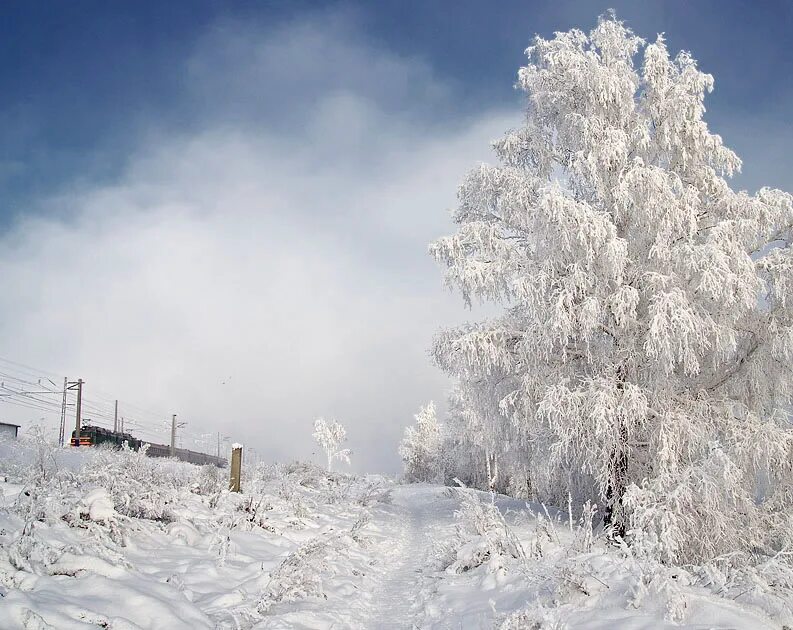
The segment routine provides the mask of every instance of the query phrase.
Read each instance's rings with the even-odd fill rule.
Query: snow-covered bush
[[[80,469],[74,469],[73,454],[61,450],[35,426],[13,449],[13,459],[17,460],[10,480],[22,486],[14,502],[6,509],[23,523],[21,528],[6,541],[0,541],[0,584],[15,586],[25,575],[9,573],[8,568],[38,575],[70,575],[79,570],[79,562],[71,561],[85,552],[100,561],[122,566],[126,563],[115,550],[117,544],[123,544],[123,534],[118,524],[113,504],[105,489],[87,485]],[[48,527],[65,526],[87,530],[89,537],[80,546],[55,544],[46,533]],[[92,451],[87,460],[97,453]]]
[[[62,519],[69,513],[77,495],[76,489],[78,481],[72,472],[67,468],[59,466],[56,457],[57,450],[55,444],[47,436],[42,427],[34,426],[22,436],[17,445],[5,445],[9,456],[4,459],[4,476],[22,484],[23,488],[17,497],[13,507],[14,512],[26,521],[25,532],[31,531],[34,522],[56,522]]]
[[[327,470],[331,472],[333,460],[338,459],[349,464],[351,452],[349,449],[341,449],[340,447],[346,440],[346,429],[338,422],[334,420],[327,421],[323,418],[317,418],[314,423],[313,437],[326,454],[327,460]]]
[[[2,443],[2,458],[0,458],[0,472],[6,477],[24,478],[26,483],[33,485],[38,485],[44,483],[58,472],[58,467],[55,457],[55,444],[47,435],[45,428],[39,425],[33,425],[20,436],[17,444],[6,442]]]
[[[441,426],[438,421],[434,403],[430,402],[426,407],[422,407],[419,413],[415,415],[415,425],[406,427],[398,452],[403,462],[405,479],[410,482],[442,482],[444,475],[441,453]]]
[[[386,478],[375,476],[369,476],[361,484],[360,482],[352,486],[348,495],[357,505],[364,507],[369,507],[378,504],[387,504],[391,503],[391,492],[390,483]]]
[[[365,544],[366,539],[362,531],[368,523],[368,517],[363,516],[354,522],[351,528],[347,531],[322,535],[307,541],[288,555],[271,574],[260,595],[257,611],[265,614],[276,604],[283,602],[292,602],[309,598],[326,598],[325,583],[334,570],[338,570],[339,559],[347,557],[355,547]]]
[[[165,521],[171,520],[170,508],[176,501],[179,493],[191,487],[194,481],[196,468],[188,464],[169,459],[152,458],[146,457],[146,445],[139,451],[133,451],[125,445],[122,449],[102,448],[95,449],[80,473],[82,484],[99,486],[107,490],[118,512],[131,517]]]
[[[793,196],[766,187],[753,194],[731,190],[728,180],[742,163],[706,125],[704,99],[714,82],[685,51],[671,58],[662,35],[648,45],[609,14],[589,34],[576,30],[534,40],[518,82],[528,97],[526,122],[493,144],[499,164],[476,167],[460,186],[456,233],[431,244],[431,253],[447,268],[446,279],[469,303],[475,299],[503,304],[503,316],[439,334],[433,350],[437,363],[459,381],[455,425],[462,465],[477,467],[460,475],[486,488],[526,487],[526,495],[560,506],[570,494],[577,505],[590,500],[613,529],[670,562],[702,562],[731,550],[774,555],[791,541],[793,434],[788,412],[793,401],[793,302],[788,298],[793,267]]]
[[[466,488],[456,488],[455,492],[459,498],[460,504],[454,516],[457,520],[456,539],[452,544],[454,549],[454,560],[447,569],[457,573],[468,571],[484,564],[488,565],[489,571],[494,572],[504,569],[505,558],[525,560],[526,554],[521,543],[508,525],[499,509],[495,506],[492,494],[489,500],[482,499],[479,492]]]
[[[791,550],[784,550],[772,557],[737,553],[730,553],[714,559],[701,566],[693,567],[691,571],[694,578],[694,582],[741,604],[757,606],[775,618],[784,619],[793,625],[793,565],[790,561]]]
[[[266,612],[275,604],[281,602],[291,602],[306,598],[317,597],[324,598],[323,581],[323,574],[329,570],[329,563],[339,551],[339,540],[335,537],[319,537],[305,543],[288,555],[271,574],[268,582],[262,593],[259,608],[260,612]]]
[[[221,469],[214,465],[201,465],[199,475],[192,487],[193,491],[201,495],[212,495],[222,491],[228,487],[228,482],[227,471]]]

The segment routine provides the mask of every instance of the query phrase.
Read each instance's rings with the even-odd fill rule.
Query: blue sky
[[[703,68],[717,76],[717,90],[709,102],[711,126],[730,130],[739,116],[744,126],[777,126],[789,130],[793,50],[793,3],[775,2],[700,1],[696,2],[439,2],[405,1],[320,3],[295,1],[245,2],[107,2],[82,0],[56,3],[12,1],[0,5],[0,132],[2,151],[0,155],[1,217],[28,212],[38,196],[74,179],[115,177],[142,134],[158,126],[181,131],[205,124],[207,117],[276,116],[291,108],[289,87],[281,94],[268,94],[266,106],[253,102],[261,93],[242,90],[196,96],[196,79],[185,70],[185,61],[212,32],[240,22],[264,36],[285,24],[343,15],[353,36],[363,43],[424,63],[454,91],[441,112],[425,112],[435,124],[517,100],[511,85],[532,33],[548,34],[575,26],[586,28],[609,5],[645,39],[666,31],[671,49],[690,49]],[[728,138],[739,152],[752,142],[753,134]]]
[[[610,5],[643,38],[665,31],[670,50],[688,49],[717,83],[707,102],[709,123],[745,161],[737,186],[791,188],[793,4],[786,2],[361,2],[195,2],[7,2],[0,4],[0,312],[0,356],[87,381],[87,395],[128,401],[153,412],[137,418],[152,431],[174,412],[189,423],[185,435],[220,430],[276,459],[311,456],[310,426],[316,415],[335,416],[348,426],[356,469],[397,470],[396,442],[418,407],[433,398],[442,405],[450,382],[429,362],[428,349],[437,328],[476,317],[442,287],[440,271],[426,254],[427,243],[453,229],[448,217],[460,179],[476,162],[490,159],[489,141],[521,121],[521,96],[512,87],[531,37],[577,26],[587,31]],[[40,420],[27,410],[2,407],[0,416],[28,423]]]

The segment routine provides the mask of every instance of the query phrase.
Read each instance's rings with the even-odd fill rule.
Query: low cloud
[[[403,428],[425,401],[443,399],[448,383],[426,355],[432,335],[441,326],[467,318],[460,299],[443,290],[440,272],[426,254],[427,242],[453,229],[445,209],[453,206],[458,180],[479,160],[489,160],[488,142],[520,120],[518,112],[487,111],[477,118],[447,121],[431,106],[454,95],[421,61],[399,58],[357,40],[350,24],[341,18],[323,26],[310,22],[267,31],[259,39],[251,28],[226,24],[210,33],[185,63],[188,86],[202,112],[194,132],[172,132],[155,122],[117,182],[78,185],[42,201],[38,212],[16,223],[0,242],[1,355],[86,380],[86,396],[98,391],[147,409],[179,414],[194,435],[218,430],[257,449],[265,458],[283,460],[312,455],[311,423],[318,414],[335,417],[347,426],[356,470],[397,470],[396,444]],[[245,109],[225,108],[208,94],[220,88],[229,102],[239,95]],[[8,407],[2,413],[28,421],[42,414]]]

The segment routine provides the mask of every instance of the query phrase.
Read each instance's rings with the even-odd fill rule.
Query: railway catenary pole
[[[171,433],[170,450],[170,457],[175,457],[176,441],[176,433],[177,427],[176,418],[176,414],[173,414],[172,417]]]
[[[76,404],[75,433],[76,440],[75,446],[80,447],[81,419],[82,390],[83,381],[80,377],[77,382],[77,397]]]
[[[221,457],[222,449],[222,444],[229,440],[230,440],[229,436],[223,435],[219,431],[217,434],[217,448],[216,455],[219,459]]]
[[[65,436],[66,416],[67,398],[67,394],[68,378],[64,376],[63,396],[62,401],[61,416],[59,434],[59,446],[62,447],[64,446]]]

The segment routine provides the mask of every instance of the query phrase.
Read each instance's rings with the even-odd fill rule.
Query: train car
[[[228,464],[227,459],[203,453],[180,448],[175,448],[174,455],[176,459],[198,465],[214,465],[220,468],[225,468]],[[171,457],[170,447],[166,445],[153,443],[148,443],[147,455],[153,457]]]
[[[110,430],[105,428],[89,425],[83,425],[80,430],[79,447],[90,446],[98,446],[104,444],[108,444],[116,448],[121,448],[125,441],[129,448],[136,451],[139,450],[143,442],[129,434]],[[73,429],[70,442],[72,446],[78,446],[77,441],[76,430]]]
[[[227,465],[227,460],[224,458],[220,458],[215,456],[200,452],[193,451],[185,449],[177,449],[176,457],[182,460],[198,465],[214,465],[220,468],[225,468]]]
[[[148,448],[146,454],[150,457],[170,457],[170,446],[160,444],[147,442]]]

